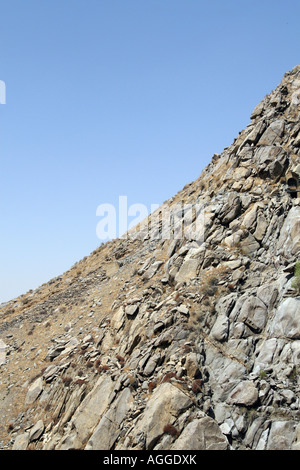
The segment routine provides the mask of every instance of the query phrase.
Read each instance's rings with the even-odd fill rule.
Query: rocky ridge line
[[[63,275],[0,308],[1,357],[0,402],[2,448],[58,450],[72,449],[151,450],[300,449],[299,399],[300,325],[300,297],[293,285],[295,265],[300,253],[300,199],[294,184],[300,176],[300,65],[284,76],[279,86],[261,101],[252,114],[250,123],[221,155],[215,155],[197,180],[187,185],[158,210],[175,207],[179,203],[190,204],[191,208],[202,207],[205,213],[204,242],[189,232],[180,239],[160,239],[161,222],[156,221],[157,238],[149,237],[148,227],[151,217],[140,226],[136,236],[110,242],[102,246]],[[174,234],[180,228],[174,221]]]

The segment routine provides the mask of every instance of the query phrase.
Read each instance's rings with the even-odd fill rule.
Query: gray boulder
[[[156,388],[152,396],[148,402],[144,412],[140,421],[136,422],[135,433],[135,440],[142,433],[145,437],[146,450],[152,450],[159,438],[163,435],[165,426],[170,424],[172,425],[177,417],[184,411],[189,408],[192,404],[191,398],[175,386],[168,382],[165,382]]]
[[[254,296],[250,296],[243,304],[241,310],[238,320],[243,322],[256,332],[260,332],[265,325],[267,317],[267,308],[265,304],[258,298]]]
[[[42,393],[44,386],[42,377],[39,377],[31,384],[28,390],[25,400],[25,404],[28,405],[33,403],[39,396]]]
[[[130,409],[133,402],[133,398],[129,388],[125,388],[119,395],[117,399],[110,409],[104,414],[89,440],[84,450],[108,450],[112,448],[120,433],[120,425]]]
[[[251,406],[255,404],[258,399],[258,391],[253,382],[248,380],[244,380],[235,387],[230,394],[227,400],[227,403],[233,405]]]
[[[279,306],[275,314],[275,316],[271,326],[270,334],[279,337],[283,336],[292,339],[300,339],[300,298],[286,298]]]
[[[224,451],[229,449],[229,444],[227,439],[216,422],[211,417],[204,417],[199,419],[194,420],[187,425],[179,437],[171,447],[171,450],[220,450]]]

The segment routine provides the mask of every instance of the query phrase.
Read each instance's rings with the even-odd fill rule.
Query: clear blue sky
[[[99,246],[96,230],[97,223],[96,208],[103,203],[118,205],[118,196],[127,195],[129,205],[139,202],[148,206],[162,203],[198,177],[215,152],[220,153],[249,122],[249,116],[258,102],[278,85],[284,73],[299,63],[300,39],[300,0],[0,0],[0,79],[6,83],[6,105],[0,105],[0,263],[0,303],[38,286],[63,272]]]

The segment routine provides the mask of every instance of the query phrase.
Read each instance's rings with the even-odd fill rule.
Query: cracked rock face
[[[197,180],[187,185],[158,210],[170,212],[173,225],[168,237],[164,237],[163,222],[155,216],[150,237],[151,215],[126,237],[107,242],[62,275],[37,289],[0,306],[0,447],[4,449],[59,450],[75,449],[98,450],[279,450],[300,449],[300,409],[299,386],[300,351],[300,297],[295,285],[295,267],[300,255],[300,65],[283,76],[282,82],[256,106],[250,118],[250,123],[220,155],[215,155]],[[178,204],[187,204],[186,232],[179,235],[183,225]],[[193,223],[201,213],[202,226],[194,230]]]

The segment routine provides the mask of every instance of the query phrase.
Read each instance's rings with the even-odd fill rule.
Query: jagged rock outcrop
[[[1,351],[0,409],[2,417],[0,439],[3,448],[56,450],[73,449],[155,450],[300,449],[300,408],[299,385],[300,350],[300,296],[293,286],[294,270],[300,251],[300,65],[284,76],[280,85],[260,102],[252,114],[250,123],[221,155],[215,155],[199,177],[159,208],[158,213],[169,210],[171,223],[170,237],[164,237],[163,220],[153,214],[126,237],[106,243],[63,275],[21,297],[0,306],[0,323]],[[185,230],[181,235],[182,221],[179,216],[178,203],[188,207]],[[192,231],[193,223],[200,214],[203,224]]]

